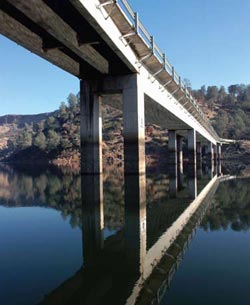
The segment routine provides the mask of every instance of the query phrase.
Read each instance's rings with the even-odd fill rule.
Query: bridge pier
[[[83,242],[84,246],[83,251],[85,266],[91,267],[93,265],[98,254],[104,246],[104,218],[103,195],[103,176],[95,174],[88,174],[86,175],[81,175],[81,185],[82,215],[85,217],[82,217],[83,235]]]
[[[217,145],[215,144],[211,145],[213,146],[213,150],[214,160],[215,165],[217,162]]]
[[[168,133],[168,146],[169,158],[168,162],[170,167],[175,165],[176,163],[177,165],[177,139],[176,130],[169,130]]]
[[[202,147],[201,142],[197,142],[196,146],[197,156],[197,163],[201,163],[202,161]]]
[[[169,164],[169,193],[171,198],[175,198],[177,194],[177,186],[178,188],[177,182],[178,184],[177,177],[177,163],[178,159],[177,154],[177,139],[176,130],[169,130],[168,133],[168,148],[169,158],[168,162]]]
[[[208,165],[211,165],[213,162],[214,157],[213,150],[213,145],[210,141],[207,146],[207,153],[206,160]]]
[[[188,132],[188,155],[189,163],[196,164],[196,131],[193,129],[189,129]]]
[[[142,82],[138,74],[132,74],[121,78],[123,81],[122,89],[123,107],[123,124],[124,146],[124,167],[125,173],[130,174],[141,174],[145,173],[146,169],[145,158],[145,126],[144,103],[144,93],[143,89]]]
[[[183,173],[183,137],[178,135],[177,136],[177,158],[178,168],[181,173]]]
[[[126,269],[127,273],[129,270],[133,273],[139,272],[138,267],[140,268],[140,272],[143,273],[144,261],[146,257],[146,178],[145,174],[138,175],[125,173],[125,242],[126,256],[125,261]]]
[[[177,167],[177,163],[173,164],[171,164],[169,168],[169,194],[171,198],[175,198],[177,194],[178,186],[178,178]]]
[[[194,163],[188,163],[187,181],[188,187],[188,192],[189,196],[191,199],[195,199],[197,196],[197,171],[196,164]]]
[[[217,143],[217,156],[219,162],[221,159],[221,144],[219,143]]]
[[[101,102],[101,96],[96,93],[97,85],[96,81],[86,81],[80,80],[80,114],[81,130],[80,134],[81,144],[81,174],[98,174],[102,173],[102,125]]]

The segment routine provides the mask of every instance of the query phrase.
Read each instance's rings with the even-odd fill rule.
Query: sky
[[[182,79],[189,79],[193,88],[197,89],[204,85],[214,85],[227,87],[232,84],[241,83],[250,84],[250,20],[249,16],[250,8],[250,0],[177,0],[173,1],[165,0],[150,1],[136,0],[128,0],[133,9],[138,12],[141,21],[154,38],[157,44],[166,55],[168,59]],[[28,114],[46,112],[56,110],[62,101],[66,101],[69,93],[77,93],[79,89],[79,80],[75,77],[49,63],[0,35],[0,115],[9,114]]]

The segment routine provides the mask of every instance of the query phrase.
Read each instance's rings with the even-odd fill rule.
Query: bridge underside
[[[159,126],[165,129],[172,130],[176,130],[177,134],[183,137],[187,137],[188,130],[190,129],[190,126],[181,120],[176,116],[172,113],[167,110],[162,106],[154,101],[149,96],[145,95],[145,122],[150,124],[154,124]],[[122,102],[122,95],[117,93],[115,94],[109,94],[103,95],[103,104],[111,106],[122,111],[123,107]],[[197,141],[204,143],[207,143],[207,139],[201,135],[197,131]]]

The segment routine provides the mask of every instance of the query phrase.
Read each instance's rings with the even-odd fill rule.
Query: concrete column
[[[189,163],[197,164],[196,163],[196,131],[194,129],[190,129],[189,131],[188,129],[188,155]]]
[[[173,165],[177,164],[177,142],[176,131],[174,130],[169,130],[168,133],[168,137],[169,137],[168,141],[168,145],[169,161],[169,166],[175,166]]]
[[[102,126],[101,103],[101,96],[99,96],[95,93],[96,89],[96,83],[94,82],[80,80],[80,105],[81,137],[81,170],[82,174],[98,174],[102,172]]]
[[[85,266],[92,266],[95,262],[97,256],[100,251],[104,245],[104,219],[103,196],[103,179],[102,175],[93,175],[90,174],[86,175],[81,175],[81,189],[82,211],[83,238],[83,251]]]
[[[200,180],[202,179],[202,173],[203,175],[202,170],[202,162],[200,161],[199,163],[197,160],[197,179]]]
[[[177,136],[177,159],[178,167],[181,173],[183,173],[183,137],[181,136]]]
[[[221,160],[219,159],[218,158],[217,169],[217,176],[221,176],[222,174]]]
[[[187,178],[188,189],[189,197],[193,199],[195,199],[197,196],[197,171],[196,164],[192,163],[188,163],[188,167]]]
[[[211,165],[209,164],[213,163],[214,156],[213,153],[213,145],[210,141],[207,146],[207,153],[206,160],[208,165]]]
[[[221,144],[219,143],[217,143],[217,157],[220,162],[221,159]]]
[[[212,145],[213,147],[214,161],[215,165],[217,161],[217,145],[214,144]]]
[[[183,171],[183,163],[181,164],[182,163],[178,163],[177,166],[177,181],[178,191],[182,190],[183,188],[183,178],[184,180]]]
[[[171,198],[175,198],[177,194],[178,187],[178,183],[177,164],[172,164],[169,168],[169,194]]]
[[[125,173],[129,173],[140,174],[145,173],[146,168],[145,159],[145,127],[144,104],[144,95],[142,83],[140,75],[136,74],[132,74],[124,76],[123,93],[123,123],[124,145],[124,167]]]
[[[197,156],[197,163],[200,163],[202,160],[202,146],[200,142],[197,142],[196,146]]]
[[[134,273],[139,272],[144,273],[144,264],[146,256],[146,178],[145,174],[135,175],[125,174],[125,244],[126,254],[125,261],[122,263],[125,264],[126,270],[128,272]]]

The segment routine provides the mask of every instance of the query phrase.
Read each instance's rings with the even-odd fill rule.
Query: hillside
[[[31,116],[19,116],[13,117],[12,125],[9,122],[0,124],[0,160],[4,161],[19,162],[52,162],[58,165],[66,165],[79,164],[80,152],[79,153],[80,143],[80,117],[79,96],[70,93],[67,103],[62,103],[57,111],[50,113],[42,114],[35,116],[33,121]],[[111,165],[122,166],[123,162],[122,112],[105,104],[102,109],[103,123],[103,145],[104,165]],[[146,140],[147,160],[148,164],[153,164],[160,155],[163,161],[167,158],[166,154],[167,132],[159,127],[151,124],[147,124],[146,129]],[[1,117],[1,122],[6,122],[6,118],[10,116]],[[38,120],[39,116],[41,120]]]
[[[250,140],[250,85],[239,84],[235,84],[229,86],[226,90],[224,86],[219,87],[215,86],[208,86],[207,89],[204,85],[198,90],[194,90],[192,91],[198,102],[207,116],[211,121],[218,134],[223,138]]]
[[[4,161],[25,162],[52,162],[58,165],[66,165],[79,164],[80,154],[79,150],[80,144],[80,116],[79,95],[70,94],[66,103],[62,103],[57,111],[51,113],[47,113],[35,115],[7,115],[0,118],[0,160]],[[224,138],[239,139],[244,139],[235,145],[224,149],[224,156],[235,159],[242,155],[249,158],[250,154],[250,141],[245,141],[250,139],[250,85],[232,85],[226,91],[224,87],[218,88],[214,86],[207,87],[203,86],[198,90],[193,90],[193,94],[220,136]],[[122,115],[121,111],[104,104],[102,113],[103,119],[103,143],[104,165],[113,165],[122,166],[123,156]],[[167,131],[146,121],[146,148],[147,164],[154,165],[160,156],[162,165],[166,164],[167,160],[166,148],[168,137]]]

